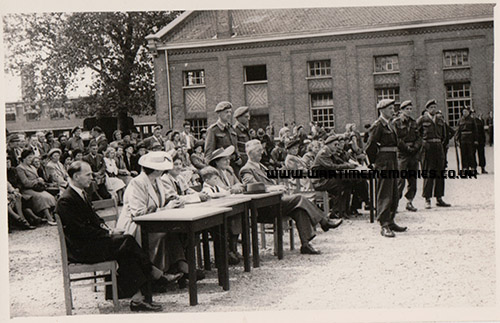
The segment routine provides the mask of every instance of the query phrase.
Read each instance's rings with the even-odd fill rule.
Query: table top
[[[227,207],[200,207],[201,203],[196,207],[182,208],[172,209],[168,209],[144,215],[133,218],[133,222],[160,221],[193,221],[220,214],[228,212],[232,210],[231,208]]]
[[[263,198],[275,196],[284,194],[284,192],[280,191],[276,191],[274,192],[270,192],[255,194],[244,194],[245,197],[248,197],[252,199],[252,200],[261,199]]]
[[[201,208],[210,207],[230,207],[241,203],[245,203],[251,201],[251,198],[246,195],[240,194],[234,194],[236,195],[231,195],[219,198],[213,199],[211,199],[205,202],[186,205],[185,208],[190,208],[203,207]]]

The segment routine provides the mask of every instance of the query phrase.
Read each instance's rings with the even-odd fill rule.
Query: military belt
[[[472,134],[472,131],[463,131],[460,133],[465,134]]]
[[[441,139],[437,138],[433,139],[429,139],[423,140],[426,142],[428,142],[441,143]]]
[[[395,147],[381,147],[379,148],[379,152],[396,152],[398,151],[397,147],[393,146]]]

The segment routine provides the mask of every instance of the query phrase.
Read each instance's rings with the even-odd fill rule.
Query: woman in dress
[[[69,176],[64,166],[60,161],[61,154],[61,150],[57,148],[52,148],[48,153],[49,160],[47,163],[45,168],[50,181],[51,182],[56,184],[60,189],[61,193],[68,185],[68,180]]]
[[[106,187],[110,194],[116,198],[120,198],[122,192],[121,191],[126,185],[122,180],[118,178],[119,171],[115,160],[116,152],[114,148],[110,146],[104,151],[104,160],[106,172]]]

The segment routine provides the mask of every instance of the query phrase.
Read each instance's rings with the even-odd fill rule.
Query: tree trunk
[[[129,123],[127,112],[123,111],[119,111],[117,117],[117,127],[118,129],[123,131],[124,132],[128,131],[131,126]]]

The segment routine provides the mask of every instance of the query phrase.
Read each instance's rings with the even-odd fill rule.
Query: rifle
[[[455,152],[457,164],[457,173],[459,173],[461,168],[460,165],[459,153],[458,152],[457,139],[455,138],[454,140]]]

